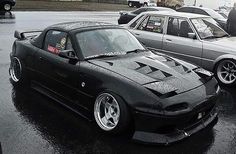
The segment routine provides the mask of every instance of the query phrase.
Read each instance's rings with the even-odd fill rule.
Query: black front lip
[[[190,125],[189,125],[184,128],[180,129],[176,129],[175,131],[168,133],[162,134],[153,132],[139,131],[135,131],[133,136],[133,140],[136,142],[146,144],[155,144],[168,145],[182,140],[191,136],[204,129],[208,127],[212,128],[218,121],[218,113],[215,112],[215,109],[213,109],[210,114],[204,117],[199,121]],[[159,122],[157,121],[156,121],[157,123]]]

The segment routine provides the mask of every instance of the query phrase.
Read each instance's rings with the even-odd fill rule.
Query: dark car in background
[[[119,14],[120,14],[120,18],[118,20],[118,24],[126,24],[138,15],[143,12],[150,11],[176,11],[170,8],[162,7],[143,7],[138,9],[137,9],[133,11],[129,12],[120,11]]]
[[[15,0],[0,0],[0,10],[7,11],[11,11],[12,7],[15,6],[16,2]]]
[[[187,7],[182,7],[176,11],[180,12],[193,13],[197,14],[206,15],[211,17],[218,22],[221,27],[226,31],[227,31],[227,19],[224,18],[224,17],[214,10],[209,8],[200,7],[190,6],[185,6]]]
[[[15,41],[10,55],[11,63],[9,71],[12,83],[15,87],[30,84],[33,89],[51,98],[62,105],[88,119],[95,121],[98,127],[106,133],[121,133],[132,128],[133,139],[140,142],[151,143],[169,144],[186,138],[208,127],[212,127],[216,124],[218,117],[215,108],[220,92],[219,86],[213,74],[203,69],[183,61],[161,54],[155,54],[148,50],[126,29],[118,26],[105,23],[84,21],[78,22],[64,23],[51,26],[45,29],[40,35],[25,37],[25,33],[15,32],[16,41]]]

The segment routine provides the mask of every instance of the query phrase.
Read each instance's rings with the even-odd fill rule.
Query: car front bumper
[[[149,144],[157,144],[168,145],[177,142],[186,138],[208,127],[212,128],[216,124],[218,120],[218,114],[216,111],[215,103],[217,96],[212,103],[208,103],[208,105],[204,104],[204,106],[195,110],[194,110],[189,113],[182,115],[170,116],[150,114],[151,113],[146,113],[135,111],[135,131],[133,136],[133,140],[140,143]]]

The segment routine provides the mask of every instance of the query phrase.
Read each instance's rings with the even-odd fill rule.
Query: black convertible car
[[[215,79],[211,73],[202,69],[180,60],[163,55],[154,54],[141,45],[133,35],[129,31],[118,26],[105,23],[95,22],[72,22],[54,25],[47,28],[36,36],[31,32],[21,33],[17,31],[15,33],[16,40],[13,45],[13,49],[10,55],[11,63],[9,71],[13,86],[21,86],[30,84],[32,88],[45,95],[51,98],[84,117],[90,120],[94,119],[99,127],[105,132],[118,133],[125,131],[129,128],[135,128],[133,139],[140,142],[168,144],[181,140],[207,127],[214,126],[218,120],[215,108],[216,102],[220,93],[220,89]]]

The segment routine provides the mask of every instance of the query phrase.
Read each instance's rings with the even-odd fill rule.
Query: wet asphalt
[[[82,20],[103,21],[117,24],[118,12],[13,12],[12,14],[0,15],[0,153],[7,154],[17,153],[20,154],[63,153],[132,153],[137,154],[146,153],[189,153],[223,153],[232,154],[236,153],[236,87],[232,88],[222,87],[223,91],[223,95],[218,102],[219,120],[216,126],[212,129],[207,129],[185,140],[167,147],[155,145],[155,146],[138,144],[133,142],[129,133],[119,136],[112,136],[102,133],[96,126],[94,122],[89,122],[44,96],[28,88],[22,89],[14,89],[9,81],[8,69],[9,67],[9,55],[14,38],[13,35],[16,29],[24,31],[25,30],[42,29],[52,24],[69,21],[77,21]]]

